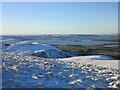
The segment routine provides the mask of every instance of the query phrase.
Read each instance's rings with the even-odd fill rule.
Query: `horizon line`
[[[66,34],[4,34],[0,35],[1,36],[32,36],[36,35],[34,36],[41,35],[119,35],[119,33],[112,33],[106,34],[108,33],[100,34],[94,34],[96,33],[91,34],[87,33],[83,34],[85,33],[81,34],[75,33],[71,34],[73,33],[70,33]]]

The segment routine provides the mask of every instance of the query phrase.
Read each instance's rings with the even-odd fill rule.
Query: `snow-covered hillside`
[[[43,43],[27,40],[21,40],[9,38],[5,39],[1,43],[0,41],[0,46],[2,43],[2,52],[0,53],[0,57],[2,61],[2,65],[0,67],[0,71],[2,68],[2,82],[3,88],[116,88],[120,89],[120,77],[118,74],[118,60],[113,60],[115,59],[109,56],[101,55],[84,56],[70,57],[72,55],[59,49],[52,45],[47,43]]]
[[[15,44],[10,44],[7,49],[4,50],[7,52],[13,52],[19,54],[22,52],[23,53],[35,56],[46,58],[61,58],[70,57],[71,55],[63,51],[62,51],[55,47],[49,44],[42,43],[42,44],[36,42],[24,41],[20,41],[22,42],[13,43]]]
[[[31,55],[45,58],[61,58],[70,57],[71,55],[67,53],[57,49],[44,49],[46,50],[42,50],[34,51]]]
[[[114,68],[118,69],[118,61],[120,60],[115,60],[115,58],[109,56],[103,55],[92,55],[88,56],[80,56],[68,58],[58,59],[65,62],[73,62],[77,63],[90,64],[101,66],[105,67]]]
[[[3,67],[2,66],[3,76],[2,80],[3,86],[3,88],[120,88],[120,77],[118,74],[118,70],[113,68],[109,68],[102,66],[97,66],[93,64],[87,64],[72,62],[68,62],[54,59],[50,59],[30,56],[26,56],[9,53],[2,53]],[[73,60],[75,60],[74,58]]]

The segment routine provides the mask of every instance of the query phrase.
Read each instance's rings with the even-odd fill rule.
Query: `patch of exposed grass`
[[[109,45],[108,44],[106,45],[85,45],[87,46],[79,45],[55,45],[56,47],[62,50],[67,51],[76,52],[82,54],[80,55],[84,55],[99,54],[108,55],[114,57],[118,59],[120,59],[120,48],[118,48],[118,45],[111,45],[113,44]]]

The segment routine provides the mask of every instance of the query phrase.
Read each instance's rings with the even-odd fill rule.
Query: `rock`
[[[52,72],[47,72],[46,75],[52,75]]]
[[[71,84],[82,83],[82,80],[80,79],[76,79],[78,80],[75,80],[71,82],[68,83]]]
[[[75,77],[79,74],[72,74],[68,76],[70,78]]]
[[[37,79],[39,78],[34,74],[33,73],[32,78]]]
[[[119,78],[117,76],[114,76],[112,77],[105,79],[109,81],[116,80]]]
[[[110,81],[109,85],[112,86],[114,85],[115,81],[111,82]]]
[[[120,88],[120,80],[118,80],[114,83],[113,87],[116,88]]]
[[[86,88],[86,90],[97,90],[94,88],[97,88],[93,85],[90,87]]]

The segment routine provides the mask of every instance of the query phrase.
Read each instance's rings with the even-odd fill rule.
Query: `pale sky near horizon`
[[[118,33],[118,3],[116,2],[103,2],[99,3],[91,2],[48,2],[5,2],[3,3],[2,4],[2,29],[3,27],[2,33],[3,35],[14,34],[113,34]]]

